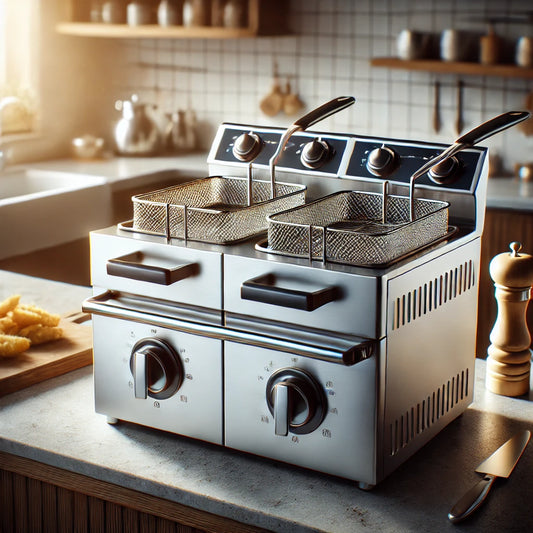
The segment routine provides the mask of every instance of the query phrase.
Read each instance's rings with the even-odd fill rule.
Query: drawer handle
[[[308,311],[312,311],[330,302],[340,299],[341,293],[338,287],[334,286],[310,292],[276,286],[276,276],[273,274],[267,274],[244,282],[241,287],[241,298],[244,299],[278,306],[291,308]]]
[[[171,267],[166,267],[155,265],[147,264],[143,262],[145,254],[141,252],[134,252],[134,253],[108,260],[107,265],[107,272],[109,275],[132,279],[138,281],[143,281],[163,285],[169,285],[187,278],[197,275],[200,269],[198,263],[191,263],[178,265]]]

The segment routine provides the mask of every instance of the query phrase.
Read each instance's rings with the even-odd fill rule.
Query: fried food
[[[13,320],[11,316],[5,316],[2,318],[0,318],[0,334],[15,335],[19,329],[19,327],[15,321]]]
[[[21,329],[18,333],[19,336],[29,339],[32,345],[40,344],[62,338],[63,334],[62,328],[55,326],[48,326],[40,324],[34,324]]]
[[[31,344],[30,340],[24,337],[14,336],[10,335],[0,334],[0,357],[5,358],[12,357],[20,354],[29,349]]]
[[[49,312],[34,305],[20,304],[20,295],[13,295],[0,302],[0,358],[13,357],[29,349],[32,344],[40,344],[59,339],[63,337],[63,330],[58,325],[60,321],[60,316]]]
[[[0,302],[0,317],[4,317],[11,311],[16,308],[19,303],[20,295],[13,295]]]
[[[38,324],[46,326],[57,326],[61,317],[56,314],[52,314],[40,308],[33,305],[28,305],[20,304],[11,311],[12,319],[22,328],[29,325]]]

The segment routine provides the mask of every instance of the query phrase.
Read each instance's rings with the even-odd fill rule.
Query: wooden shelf
[[[126,24],[115,24],[72,22],[60,23],[56,26],[56,30],[62,34],[77,36],[113,38],[142,38],[157,39],[161,38],[168,39],[229,39],[248,38],[257,36],[257,32],[249,28],[200,27],[187,27],[179,26],[163,27],[155,24],[151,25],[134,26],[130,26]]]
[[[66,35],[105,38],[118,38],[177,39],[233,39],[250,38],[267,35],[285,35],[289,33],[286,25],[287,17],[287,4],[285,0],[247,0],[247,26],[240,28],[213,26],[175,26],[165,27],[154,24],[131,26],[127,24],[111,24],[95,22],[90,22],[89,3],[84,0],[62,0],[64,7],[64,11],[61,22],[56,25],[56,32]],[[151,4],[155,10],[159,0],[150,0]]]
[[[493,65],[486,65],[470,62],[448,62],[437,60],[405,60],[393,57],[382,57],[371,59],[371,65],[375,67],[431,72],[445,74],[454,74],[484,76],[495,76],[511,78],[533,79],[533,69],[521,67],[509,64]]]

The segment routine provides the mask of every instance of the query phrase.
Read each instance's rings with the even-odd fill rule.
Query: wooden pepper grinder
[[[486,385],[487,389],[497,394],[509,396],[519,396],[527,393],[529,389],[531,350],[529,348],[531,341],[526,319],[526,312],[533,282],[533,256],[526,254],[518,254],[522,246],[517,241],[510,244],[511,253],[503,253],[494,257],[490,263],[489,270],[491,277],[495,284],[495,295],[498,306],[498,315],[490,335],[491,344],[488,349],[486,372]]]

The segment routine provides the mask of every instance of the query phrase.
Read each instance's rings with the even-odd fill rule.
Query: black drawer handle
[[[170,285],[178,281],[197,275],[200,269],[198,263],[181,264],[176,266],[166,267],[144,263],[145,254],[142,252],[135,252],[130,254],[116,258],[108,260],[107,265],[107,272],[109,275],[132,279],[138,281],[144,281],[164,285]]]
[[[340,299],[341,293],[338,287],[334,286],[310,292],[276,286],[276,276],[273,274],[267,274],[244,282],[241,287],[241,298],[244,299],[278,306],[291,308],[308,311],[312,311],[330,302]]]

